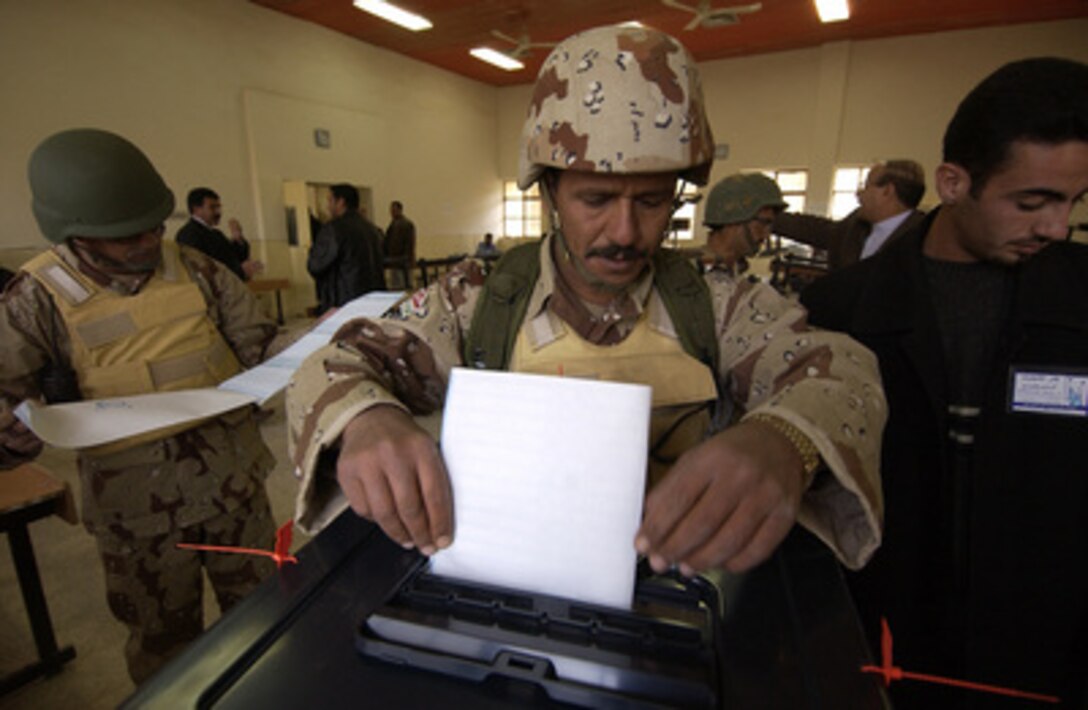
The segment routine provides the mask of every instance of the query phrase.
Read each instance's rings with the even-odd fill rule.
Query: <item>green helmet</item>
[[[787,206],[780,189],[775,181],[760,173],[733,174],[718,182],[710,191],[704,214],[704,225],[711,227],[750,221],[763,207],[772,207],[776,212],[784,210]]]
[[[714,152],[713,138],[706,117],[699,75],[694,59],[679,41],[657,30],[640,27],[609,26],[588,30],[564,40],[552,51],[539,70],[522,136],[518,185],[525,190],[549,168],[608,173],[648,173],[677,171],[685,180],[701,185],[707,182]]]
[[[174,210],[174,196],[146,156],[134,145],[118,135],[97,129],[72,129],[55,134],[43,141],[32,153],[28,167],[33,213],[45,237],[53,243],[60,243],[72,236],[91,238],[121,238],[143,233],[161,224]]]

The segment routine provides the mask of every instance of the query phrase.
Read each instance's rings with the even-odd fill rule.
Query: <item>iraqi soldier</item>
[[[211,386],[261,360],[277,333],[274,324],[264,316],[242,282],[222,264],[195,250],[162,242],[164,220],[173,211],[175,198],[146,156],[127,140],[102,130],[78,129],[55,134],[38,145],[28,162],[33,212],[44,235],[55,246],[25,263],[0,300],[0,467],[10,467],[37,456],[42,444],[13,417],[12,409],[21,399],[42,397],[48,402],[101,398]],[[267,559],[240,555],[201,555],[176,549],[178,542],[269,548],[275,532],[263,481],[275,462],[260,435],[250,406],[201,422],[158,431],[78,452],[83,522],[96,539],[104,567],[110,612],[130,629],[125,655],[130,675],[138,684],[202,632],[202,564],[224,611],[250,592],[273,569]]]
[[[390,318],[349,322],[299,369],[287,394],[291,453],[302,480],[298,515],[304,527],[318,528],[347,507],[377,522],[390,538],[430,555],[454,537],[450,484],[436,443],[412,418],[441,408],[450,368],[461,365],[554,375],[560,361],[568,375],[637,382],[653,386],[650,482],[642,528],[632,542],[658,572],[673,564],[686,573],[721,566],[743,571],[771,554],[798,518],[852,567],[862,566],[880,542],[881,500],[877,464],[885,404],[871,353],[842,335],[809,330],[804,311],[764,285],[736,281],[724,273],[698,274],[688,260],[662,247],[682,180],[706,184],[714,152],[694,59],[677,40],[648,28],[604,27],[562,41],[544,63],[533,92],[523,136],[519,183],[522,190],[538,182],[550,208],[551,232],[544,240],[508,251],[485,283],[479,262],[469,261],[407,301]],[[323,452],[339,449],[335,486],[316,465]]]
[[[771,234],[775,217],[786,209],[787,205],[776,182],[761,173],[737,174],[726,177],[715,185],[709,193],[704,214],[704,225],[708,228],[707,245],[708,257],[706,261],[709,268],[720,269],[736,274],[743,273],[747,268],[747,257],[754,256]]]

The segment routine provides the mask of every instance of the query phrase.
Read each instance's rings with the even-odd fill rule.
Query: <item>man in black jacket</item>
[[[330,187],[329,208],[332,218],[315,237],[308,256],[307,269],[316,282],[320,313],[342,305],[370,291],[385,289],[381,240],[382,236],[380,230],[359,213],[359,195],[356,188],[348,184],[337,184]]]
[[[920,226],[871,259],[815,283],[801,296],[814,324],[845,331],[877,353],[890,408],[881,463],[886,508],[884,544],[867,568],[849,578],[872,643],[878,644],[880,616],[887,618],[894,636],[895,662],[904,668],[1059,696],[1066,707],[1085,708],[1088,696],[1088,471],[1084,456],[1088,419],[1088,247],[1068,241],[1071,210],[1088,192],[1088,65],[1057,59],[1035,59],[1007,64],[977,86],[961,103],[945,133],[943,161],[935,173],[941,204]],[[904,682],[891,686],[896,707],[1004,707],[1004,700],[940,686]]]
[[[232,236],[228,239],[217,227],[221,219],[221,202],[218,194],[206,187],[197,187],[188,192],[187,203],[190,219],[176,234],[176,242],[198,249],[225,265],[241,279],[247,281],[255,274],[262,270],[263,264],[259,261],[250,259],[250,245],[243,235],[240,223],[232,218],[227,222]]]
[[[395,285],[402,288],[407,288],[411,285],[405,282],[405,277],[416,264],[416,231],[414,223],[405,216],[403,205],[400,201],[394,201],[390,203],[391,220],[387,226],[383,242],[384,253],[388,264],[393,270]]]

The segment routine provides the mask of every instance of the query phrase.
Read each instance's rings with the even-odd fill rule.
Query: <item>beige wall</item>
[[[880,159],[911,157],[923,163],[929,184],[940,160],[943,131],[962,97],[983,78],[1004,63],[1031,56],[1061,56],[1088,63],[1088,18],[825,45],[818,49],[791,53],[792,70],[785,72],[783,91],[787,102],[792,94],[804,100],[793,104],[770,103],[779,114],[763,112],[742,132],[733,132],[734,159],[715,166],[712,180],[742,169],[796,165],[810,168],[809,211],[822,213],[827,207],[832,169],[838,164],[868,164]],[[784,56],[752,57],[753,65],[744,66],[737,60],[709,64],[705,73],[714,98],[708,101],[716,135],[726,130],[716,109],[725,101],[718,79],[722,74],[735,73],[745,83],[775,84],[772,74],[760,72]],[[759,126],[780,125],[783,114],[791,116],[792,126],[781,133],[759,130]],[[780,135],[796,132],[786,155],[776,143]],[[935,205],[937,196],[929,190],[922,205]],[[755,144],[750,151],[740,145],[748,140]],[[1088,213],[1082,205],[1079,213],[1088,218]]]
[[[715,163],[711,182],[741,170],[777,167],[804,167],[810,169],[809,211],[822,213],[827,205],[833,166],[845,163],[868,164],[880,158],[911,157],[921,161],[930,177],[939,161],[942,132],[961,97],[984,76],[1005,62],[1029,56],[1052,55],[1088,61],[1088,20],[1083,19],[966,31],[947,32],[878,40],[834,43],[815,48],[703,63],[701,67],[706,101],[716,142],[730,144],[730,158]],[[516,140],[529,98],[528,87],[514,87],[500,90],[500,162],[503,178],[512,179],[516,174]],[[926,204],[937,201],[932,193],[927,193]]]
[[[239,0],[44,0],[37,2],[0,2],[0,97],[0,261],[10,264],[44,243],[33,221],[25,175],[27,157],[40,140],[58,130],[79,126],[103,127],[128,137],[149,155],[179,199],[177,213],[167,226],[171,235],[185,218],[184,196],[190,187],[205,183],[220,192],[226,217],[238,217],[273,275],[305,280],[305,274],[291,274],[282,197],[284,181],[348,182],[372,187],[377,224],[386,226],[389,201],[400,198],[421,234],[420,254],[437,256],[471,249],[485,231],[498,231],[501,202],[498,167],[496,89]],[[313,286],[302,283],[288,306],[295,313],[307,305]],[[332,131],[332,150],[316,149],[312,135],[316,127]]]
[[[308,305],[310,287],[285,242],[283,181],[348,182],[372,187],[376,221],[384,226],[388,201],[401,198],[420,232],[420,255],[437,256],[471,250],[483,232],[501,233],[501,180],[516,177],[518,137],[529,95],[529,86],[494,89],[239,0],[42,0],[38,2],[0,2],[0,215],[0,263],[14,263],[43,244],[30,212],[24,166],[31,149],[49,133],[74,126],[106,127],[130,138],[149,154],[179,198],[178,214],[167,226],[172,234],[184,217],[183,195],[192,185],[207,184],[221,192],[227,216],[239,217],[273,276],[287,276],[299,282],[288,307],[295,312]],[[825,208],[832,166],[898,156],[916,157],[931,174],[938,161],[941,132],[958,100],[982,76],[1008,59],[1048,53],[1088,61],[1088,20],[1076,20],[833,44],[815,48],[705,63],[702,67],[708,107],[717,141],[731,145],[731,157],[714,165],[713,180],[742,169],[797,166],[810,169],[809,210]],[[320,150],[312,144],[314,127],[332,131],[332,150]]]

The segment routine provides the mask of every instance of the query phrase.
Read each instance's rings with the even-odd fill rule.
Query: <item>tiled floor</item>
[[[72,526],[54,517],[32,523],[29,530],[59,645],[74,645],[77,656],[56,677],[38,680],[0,699],[0,708],[77,708],[84,710],[115,707],[134,690],[125,670],[122,649],[126,635],[122,626],[112,619],[106,606],[103,577],[95,549],[94,539],[80,526]],[[0,548],[0,675],[15,671],[34,659],[34,645],[6,540]],[[296,487],[287,462],[282,396],[270,403],[274,414],[262,423],[263,436],[280,462],[266,484],[277,522],[291,518]],[[78,497],[78,483],[72,453],[48,449],[37,461],[72,486]],[[212,624],[219,615],[209,586],[205,588],[206,626]],[[307,539],[296,530],[294,548],[304,545]]]

